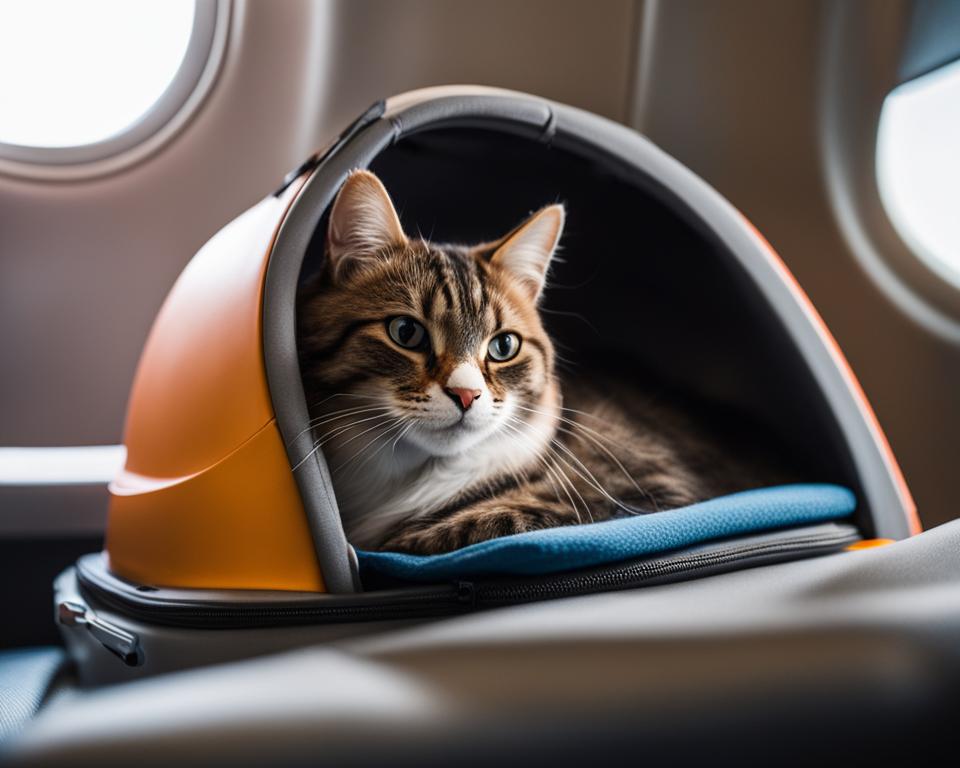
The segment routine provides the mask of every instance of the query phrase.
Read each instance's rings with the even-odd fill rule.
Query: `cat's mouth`
[[[466,413],[445,422],[432,420],[419,422],[407,435],[407,439],[429,453],[444,456],[459,453],[489,439],[497,430],[501,420],[494,418],[479,418]]]
[[[422,430],[443,434],[448,434],[462,431],[469,432],[473,432],[480,431],[491,426],[488,420],[484,419],[481,420],[469,418],[467,413],[462,413],[455,420],[446,424],[424,423],[420,425]]]
[[[455,414],[447,412],[425,414],[417,419],[417,426],[420,431],[444,435],[449,435],[461,432],[473,433],[487,430],[493,427],[498,420],[491,414],[487,412],[474,412],[478,409],[469,409]]]

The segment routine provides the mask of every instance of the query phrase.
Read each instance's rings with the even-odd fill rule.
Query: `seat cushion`
[[[834,520],[850,516],[856,510],[856,498],[849,489],[832,484],[794,484],[752,490],[720,497],[681,508],[595,523],[537,530],[489,540],[439,555],[421,556],[391,552],[357,551],[361,570],[403,580],[428,582],[482,575],[543,575],[608,564],[660,553],[717,539],[762,531]]]
[[[66,658],[63,649],[55,647],[38,647],[0,651],[0,742],[19,731],[38,711],[57,677],[65,667]]]

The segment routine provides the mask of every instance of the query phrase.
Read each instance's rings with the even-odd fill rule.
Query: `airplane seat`
[[[51,697],[68,674],[70,667],[64,648],[44,646],[0,651],[0,744],[21,731]]]

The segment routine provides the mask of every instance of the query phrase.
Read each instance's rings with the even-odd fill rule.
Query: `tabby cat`
[[[555,350],[542,324],[538,304],[566,216],[562,205],[546,206],[500,240],[471,246],[439,244],[406,236],[386,190],[374,174],[356,170],[344,183],[330,213],[323,268],[301,291],[298,322],[301,363],[316,443],[328,461],[347,538],[358,547],[426,554],[444,552],[498,536],[675,507],[772,481],[756,462],[742,461],[683,413],[654,403],[623,383],[600,378],[561,385],[555,372]]]

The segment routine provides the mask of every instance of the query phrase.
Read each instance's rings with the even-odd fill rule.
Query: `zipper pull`
[[[85,626],[92,636],[99,641],[103,647],[120,658],[128,666],[140,666],[143,662],[143,655],[137,635],[102,619],[85,605],[78,602],[64,601],[58,604],[58,619],[60,624],[70,627]]]

